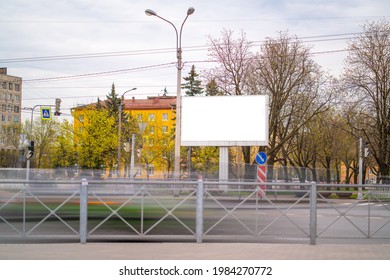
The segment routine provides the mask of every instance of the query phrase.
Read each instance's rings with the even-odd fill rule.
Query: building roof
[[[149,97],[146,99],[137,99],[133,97],[132,99],[125,99],[123,102],[125,111],[126,110],[137,110],[158,109],[171,109],[176,106],[176,97],[170,96],[162,96],[158,97]]]
[[[22,78],[20,77],[15,76],[11,75],[8,75],[7,72],[7,68],[5,67],[0,67],[0,75],[2,78],[6,78],[13,79],[13,80],[18,82],[22,82]]]
[[[149,97],[146,99],[137,99],[134,97],[131,99],[123,99],[124,110],[146,110],[151,109],[149,110],[156,109],[171,109],[176,107],[176,96],[167,96],[163,96],[153,97]],[[72,109],[82,109],[91,108],[91,109],[95,107],[97,103],[91,103],[93,104],[80,105]],[[101,103],[104,107],[104,100],[102,100]]]

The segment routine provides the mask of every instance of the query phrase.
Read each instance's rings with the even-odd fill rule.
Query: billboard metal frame
[[[268,129],[269,97],[266,95],[242,95],[240,96],[214,96],[184,97],[182,100],[182,135],[181,146],[218,146],[222,147],[239,146],[268,146]]]

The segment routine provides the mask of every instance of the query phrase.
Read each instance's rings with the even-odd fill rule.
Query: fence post
[[[196,212],[196,239],[197,243],[202,243],[203,239],[203,210],[204,186],[202,178],[198,179],[197,189],[197,193]]]
[[[310,188],[310,245],[316,245],[317,225],[317,186],[316,182],[312,182]]]
[[[88,202],[88,193],[87,191],[88,183],[87,179],[83,178],[81,181],[80,194],[80,243],[82,244],[86,244],[87,240],[87,220],[88,212],[87,214]]]

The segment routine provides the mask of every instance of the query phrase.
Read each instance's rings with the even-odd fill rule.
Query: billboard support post
[[[223,146],[219,147],[219,180],[222,182],[227,182],[228,180],[228,172],[229,164],[228,147],[226,146]],[[220,185],[220,189],[226,192],[227,190],[227,185]]]

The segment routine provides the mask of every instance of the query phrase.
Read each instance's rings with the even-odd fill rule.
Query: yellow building
[[[131,115],[136,121],[141,135],[138,135],[137,141],[142,141],[142,145],[137,142],[137,147],[143,147],[137,149],[137,160],[135,163],[135,173],[137,178],[142,178],[146,177],[153,178],[166,178],[173,172],[174,150],[175,110],[176,104],[176,97],[164,96],[159,97],[149,97],[146,99],[139,99],[133,98],[123,100],[124,112]],[[87,110],[94,110],[97,104],[89,104],[91,105],[81,106],[74,109],[74,127],[76,131],[82,127],[81,123],[88,122],[87,118]],[[125,152],[122,157],[121,172],[121,176],[128,174],[130,162]],[[122,138],[122,143],[126,143],[131,136],[129,135]]]
[[[136,165],[136,174],[140,177],[167,178],[171,174],[173,169],[174,149],[175,110],[176,104],[176,97],[162,96],[160,97],[150,97],[146,99],[138,99],[134,98],[123,101],[125,112],[133,117],[137,122],[143,137],[142,149],[139,154],[141,163]]]

